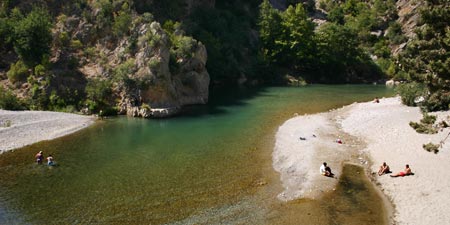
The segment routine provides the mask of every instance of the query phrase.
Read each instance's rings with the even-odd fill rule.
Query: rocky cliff
[[[119,114],[126,114],[131,116],[154,117],[160,117],[169,116],[175,113],[184,105],[197,104],[206,104],[208,100],[209,75],[205,67],[207,60],[207,54],[205,46],[201,43],[189,38],[188,54],[181,56],[171,54],[171,42],[167,33],[163,30],[158,22],[141,22],[135,21],[128,36],[116,41],[117,45],[110,45],[108,38],[102,39],[95,47],[97,58],[86,59],[87,63],[80,67],[80,71],[88,78],[108,79],[115,76],[123,70],[127,74],[120,74],[121,78],[114,81],[113,86],[115,101]],[[80,21],[79,26],[87,26]],[[83,35],[76,30],[75,34]]]
[[[51,32],[53,37],[49,66],[41,75],[31,69],[26,72],[27,79],[15,82],[3,80],[2,85],[13,91],[28,101],[33,101],[38,92],[41,98],[52,98],[57,99],[45,101],[46,104],[56,104],[57,100],[65,104],[74,104],[60,99],[68,99],[72,96],[79,109],[86,113],[95,113],[106,110],[114,109],[120,114],[145,117],[163,117],[170,116],[178,112],[182,106],[194,104],[206,104],[208,100],[209,75],[206,69],[207,57],[207,51],[204,45],[191,37],[184,35],[184,31],[177,24],[165,29],[149,13],[139,14],[130,7],[126,1],[117,1],[112,3],[97,1],[92,1],[83,10],[70,15],[62,13],[57,17]],[[197,6],[198,1],[185,1],[189,8]],[[19,59],[11,57],[10,64]],[[89,85],[95,88],[89,93]],[[209,0],[207,4],[215,4]]]
[[[420,17],[420,9],[424,4],[425,2],[421,0],[416,1],[402,0],[397,0],[396,4],[398,12],[398,17],[397,22],[401,25],[402,31],[408,39],[408,40],[414,37],[415,35],[414,31],[419,21]],[[406,46],[407,42],[394,46],[392,46],[392,51],[394,55],[398,55]]]

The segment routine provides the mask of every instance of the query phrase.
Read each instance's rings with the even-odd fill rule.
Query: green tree
[[[416,32],[417,38],[409,43],[406,51],[400,57],[401,61],[400,65],[400,69],[406,71],[410,76],[413,81],[425,84],[426,90],[425,101],[424,105],[426,109],[431,111],[440,110],[445,110],[449,109],[450,99],[450,31],[449,27],[450,19],[450,2],[446,0],[428,0],[426,5],[423,9],[421,13],[422,26]]]
[[[44,55],[49,54],[50,48],[50,44],[52,40],[51,31],[50,32],[51,24],[51,19],[46,9],[38,7],[34,7],[32,11],[28,15],[22,19],[18,20],[13,26],[14,32],[14,48],[16,52],[25,63],[32,67],[40,63],[44,56]]]
[[[350,29],[348,27],[332,23],[321,25],[316,35],[317,49],[317,57],[318,59],[317,64],[319,78],[314,79],[323,82],[342,82],[347,73],[348,68],[359,54],[357,35]]]
[[[112,91],[111,86],[111,82],[106,80],[94,79],[89,79],[85,89],[87,99],[86,103],[87,103],[90,110],[95,111],[96,111],[108,105],[108,101],[111,97]]]
[[[285,12],[281,13],[274,9],[267,0],[265,0],[260,6],[260,16],[259,20],[260,36],[262,44],[263,54],[269,62],[284,67],[299,71],[309,67],[309,65],[312,60],[312,54],[314,47],[313,39],[314,33],[314,25],[308,18],[307,13],[301,4],[297,4],[296,6],[289,6]]]
[[[0,86],[0,109],[11,110],[17,110],[22,109],[24,108],[21,103],[20,101],[11,91],[7,90]]]
[[[291,6],[282,14],[282,21],[281,25],[282,29],[282,37],[277,43],[281,49],[282,59],[292,59],[290,60],[284,60],[280,62],[286,66],[293,65],[296,70],[304,70],[305,68],[309,68],[310,64],[313,59],[313,54],[314,44],[313,40],[314,32],[314,23],[308,19],[308,16],[302,4],[297,4],[295,7]]]
[[[129,4],[126,2],[124,2],[121,7],[121,10],[118,11],[117,14],[114,19],[113,27],[113,31],[116,36],[122,36],[127,34],[131,23],[132,22],[131,11]]]
[[[332,22],[334,22],[342,25],[345,22],[344,17],[345,16],[344,11],[339,5],[337,5],[331,9],[327,15],[327,18]]]
[[[261,41],[263,54],[267,59],[267,60],[275,62],[277,61],[279,53],[280,53],[276,46],[279,40],[276,40],[281,37],[281,21],[282,21],[280,12],[273,8],[268,0],[264,0],[260,6],[259,23],[259,33]]]

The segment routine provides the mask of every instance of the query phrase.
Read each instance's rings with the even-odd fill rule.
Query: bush
[[[417,106],[418,102],[417,100],[421,97],[424,97],[426,92],[426,88],[425,88],[424,84],[413,82],[409,83],[401,84],[397,87],[397,92],[400,94],[402,102],[406,105],[409,106]]]
[[[75,50],[81,49],[83,46],[83,45],[80,40],[71,40],[70,47]]]
[[[120,37],[128,33],[129,27],[132,21],[131,12],[128,4],[125,2],[122,6],[120,11],[116,13],[116,15],[114,19],[113,28],[113,32],[116,36]]]
[[[421,119],[420,123],[414,122],[410,122],[409,125],[419,133],[428,134],[434,134],[438,132],[436,127],[433,126],[436,120],[436,116],[432,115],[424,114],[422,119]]]
[[[423,117],[420,122],[424,124],[432,125],[434,124],[436,120],[436,116],[432,115],[429,115],[425,113],[423,116]]]
[[[20,82],[18,81],[22,82],[26,80],[28,76],[28,69],[24,62],[21,59],[14,64],[11,64],[10,70],[7,73],[8,79],[13,83]]]
[[[46,68],[42,65],[40,64],[36,66],[34,70],[34,75],[36,76],[40,76],[40,77],[44,76],[46,72]]]
[[[438,90],[431,94],[427,97],[425,103],[423,104],[426,110],[431,111],[447,110],[449,109],[450,99],[450,95],[445,88],[440,90]]]
[[[111,86],[110,88],[111,84],[109,81],[97,79],[89,79],[85,89],[88,100],[87,99],[86,103],[91,111],[95,111],[100,107],[107,104],[108,100],[110,97],[112,93]]]
[[[41,62],[44,55],[50,53],[50,46],[52,39],[50,28],[51,28],[51,19],[46,9],[40,8],[35,7],[26,17],[18,21],[14,25],[14,47],[16,52],[26,63],[30,65],[34,65]]]
[[[2,87],[0,87],[0,107],[1,109],[10,110],[19,110],[24,108],[22,104],[16,96],[11,92],[7,90],[6,90]]]
[[[193,51],[193,49],[197,43],[192,37],[184,36],[177,36],[175,39],[174,48],[173,52],[177,58],[188,58],[192,57]]]
[[[440,146],[436,144],[434,144],[430,142],[431,143],[425,144],[423,144],[423,148],[427,151],[430,152],[434,152],[436,155],[439,151],[439,148]]]
[[[386,37],[389,39],[392,44],[400,44],[406,41],[407,41],[407,39],[403,34],[401,28],[401,24],[397,22],[392,22],[394,23],[391,23],[387,31]]]

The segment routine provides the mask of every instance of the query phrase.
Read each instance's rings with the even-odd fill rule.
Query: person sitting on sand
[[[414,174],[410,171],[412,170],[410,169],[408,164],[406,164],[405,170],[393,175],[390,176],[392,177],[396,177],[401,176],[412,175]]]
[[[378,97],[376,97],[375,96],[374,103],[379,103],[380,102]]]
[[[335,175],[331,172],[331,168],[327,166],[327,163],[325,162],[321,165],[320,170],[320,172],[323,176],[332,177]]]
[[[47,158],[47,165],[50,166],[54,166],[55,165],[52,155],[50,154]]]
[[[378,170],[378,175],[380,176],[384,174],[390,173],[391,172],[389,166],[385,163],[387,162],[383,162],[383,163],[380,167],[379,172]]]
[[[43,153],[44,152],[40,151],[35,155],[35,157],[37,164],[42,164],[43,158]]]

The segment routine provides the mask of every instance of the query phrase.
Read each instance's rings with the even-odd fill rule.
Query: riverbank
[[[43,111],[14,111],[0,110],[0,153],[17,148],[32,144],[41,141],[54,139],[77,131],[94,123],[94,117],[66,113]]]
[[[382,98],[379,103],[357,103],[329,112],[311,115],[297,116],[285,122],[279,129],[276,136],[276,143],[273,155],[273,166],[280,174],[284,190],[278,197],[283,200],[291,200],[301,198],[317,198],[328,192],[332,192],[339,180],[319,175],[319,166],[326,160],[339,178],[343,163],[348,161],[357,163],[369,170],[374,181],[393,204],[394,208],[393,220],[397,224],[444,224],[450,220],[448,213],[450,200],[444,197],[450,195],[450,180],[442,178],[442,173],[449,170],[450,147],[448,143],[443,145],[438,154],[427,152],[421,146],[430,142],[437,144],[446,137],[450,130],[448,127],[437,134],[431,135],[419,134],[408,125],[410,121],[418,122],[422,117],[418,107],[408,107],[401,104],[400,98]],[[388,175],[379,176],[375,174],[382,162],[387,162],[394,174],[404,169],[405,164],[409,164],[415,174],[411,176],[393,178]],[[438,121],[449,116],[450,112],[438,112]],[[343,144],[335,143],[338,138],[342,139]]]

